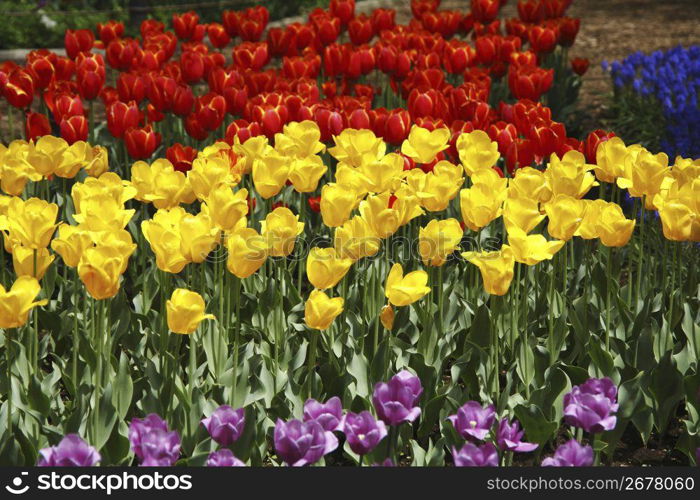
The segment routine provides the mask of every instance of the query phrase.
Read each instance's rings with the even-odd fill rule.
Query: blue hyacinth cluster
[[[694,158],[700,156],[700,110],[698,96],[700,92],[700,45],[686,48],[679,46],[666,51],[656,51],[650,54],[637,52],[620,61],[610,63],[603,61],[603,69],[610,72],[616,89],[631,89],[642,98],[654,97],[660,104],[665,121],[665,130],[660,143],[662,149],[673,159],[676,155]]]

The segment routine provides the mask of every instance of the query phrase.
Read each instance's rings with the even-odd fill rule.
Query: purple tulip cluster
[[[40,450],[37,466],[44,467],[89,467],[97,465],[101,461],[101,456],[96,449],[88,444],[76,434],[68,434],[62,439],[58,445],[45,448]]]
[[[455,466],[497,466],[499,462],[498,448],[503,452],[530,452],[538,448],[537,444],[523,441],[524,432],[517,421],[510,422],[506,417],[502,418],[496,427],[494,435],[493,429],[496,422],[496,411],[493,405],[483,406],[475,401],[469,401],[458,409],[457,413],[448,417],[457,432],[468,442],[460,449],[453,447],[452,452]],[[495,442],[487,442],[481,445],[476,444],[489,438]]]
[[[274,442],[276,453],[283,461],[292,466],[300,466],[312,464],[337,448],[338,440],[333,432],[339,431],[344,433],[349,447],[354,453],[363,456],[371,452],[388,434],[387,425],[399,425],[405,422],[412,422],[419,416],[421,411],[417,404],[423,390],[420,379],[404,369],[386,382],[376,383],[373,395],[373,405],[379,418],[378,420],[368,411],[344,414],[340,399],[335,396],[324,403],[311,399],[306,401],[303,412],[303,421],[293,419],[286,422],[278,419],[274,432]]]
[[[238,440],[242,434],[245,424],[245,410],[241,408],[235,410],[227,405],[222,405],[215,410],[210,416],[201,420],[201,424],[206,428],[213,441],[224,447],[230,446]],[[235,456],[231,450],[225,448],[220,450],[212,452],[209,456],[207,462],[207,466],[214,467],[241,467],[246,465]]]
[[[574,438],[556,448],[554,456],[545,458],[542,462],[541,466],[558,467],[579,467],[592,466],[594,459],[593,449],[589,446],[585,446],[578,443]]]
[[[142,419],[134,418],[129,426],[129,438],[132,450],[139,460],[141,466],[173,466],[178,459],[180,454],[180,437],[176,431],[170,431],[166,422],[156,414],[152,413]]]
[[[591,378],[579,386],[574,386],[570,392],[564,396],[564,421],[570,425],[581,428],[588,432],[597,433],[614,429],[617,421],[614,413],[618,410],[617,395],[617,388],[609,377],[600,379]]]

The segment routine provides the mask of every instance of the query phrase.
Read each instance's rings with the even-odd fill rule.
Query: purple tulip
[[[372,467],[395,467],[395,465],[391,458],[386,458],[383,462],[377,463],[372,464]]]
[[[324,455],[336,449],[338,445],[338,440],[332,432],[324,430],[320,423],[314,420],[304,422],[294,419],[287,422],[278,419],[275,426],[274,435],[274,444],[277,455],[288,464],[292,466],[302,466],[315,463]]]
[[[483,408],[477,401],[469,401],[458,409],[457,413],[448,417],[459,434],[465,439],[472,439],[483,440],[487,436],[494,424],[496,418],[494,405],[489,405]]]
[[[498,452],[495,446],[491,443],[486,443],[480,446],[468,441],[462,448],[458,450],[453,446],[452,453],[455,467],[497,467],[499,462]]]
[[[343,411],[341,402],[338,397],[332,397],[324,404],[313,399],[309,399],[305,402],[303,412],[303,421],[315,420],[322,426],[325,431],[331,431],[342,430],[343,426]]]
[[[403,370],[390,379],[388,383],[379,382],[375,386],[372,400],[378,416],[383,421],[388,425],[398,425],[404,422],[411,422],[420,416],[421,410],[416,405],[419,398],[423,390],[419,379],[406,370]]]
[[[161,417],[154,413],[151,413],[142,419],[136,418],[132,419],[129,429],[129,440],[131,444],[131,448],[135,455],[141,460],[143,460],[144,456],[142,449],[142,439],[144,435],[153,430],[161,430],[166,432],[169,430],[166,422]]]
[[[68,434],[60,441],[58,445],[45,448],[40,450],[37,466],[44,467],[89,467],[97,465],[101,461],[101,456],[96,449],[88,444],[76,434]]]
[[[520,423],[515,419],[512,424],[504,417],[499,423],[496,435],[496,440],[499,447],[502,451],[529,452],[535,450],[539,444],[525,442],[521,441],[525,431],[520,429]]]
[[[346,414],[343,431],[346,435],[347,441],[352,451],[359,455],[365,455],[374,449],[377,445],[387,434],[386,425],[380,420],[376,420],[369,411],[364,411],[358,414],[350,413]]]
[[[578,443],[575,439],[571,440],[559,446],[555,452],[554,456],[546,458],[542,461],[542,466],[561,467],[579,467],[590,466],[593,464],[594,456],[593,449],[589,446],[584,446]]]
[[[570,392],[564,396],[564,420],[571,425],[582,428],[588,432],[597,433],[614,429],[616,422],[616,417],[612,414],[618,410],[617,397],[617,389],[612,380],[606,377],[602,379],[591,378],[580,386],[574,386]]]
[[[208,457],[206,464],[209,467],[245,467],[245,463],[237,458],[230,449],[225,448],[211,453]]]
[[[243,431],[245,423],[245,413],[243,408],[233,410],[229,405],[223,405],[218,408],[207,418],[202,419],[201,422],[207,430],[214,441],[223,446],[229,446],[239,439]]]
[[[145,466],[173,466],[178,459],[180,454],[180,437],[176,431],[167,431],[160,429],[154,429],[141,436],[141,449],[143,454],[143,458],[140,465]]]

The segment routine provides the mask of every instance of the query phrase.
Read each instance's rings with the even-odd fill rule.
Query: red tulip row
[[[532,164],[553,153],[561,154],[571,149],[584,150],[591,161],[603,132],[597,131],[584,143],[567,136],[564,124],[554,121],[550,109],[539,102],[555,83],[555,70],[543,65],[557,48],[573,45],[580,21],[564,15],[572,0],[519,0],[519,18],[505,21],[505,35],[497,15],[506,0],[471,0],[471,13],[438,9],[440,0],[411,0],[413,19],[406,25],[396,25],[394,9],[376,9],[369,15],[355,13],[354,0],[332,0],[328,9],[314,9],[306,23],[293,23],[281,28],[267,28],[269,13],[264,6],[222,13],[221,23],[201,24],[195,12],[173,15],[171,32],[160,22],[149,18],[140,25],[140,38],[125,37],[124,25],[113,20],[97,26],[97,41],[92,30],[68,30],[65,35],[66,58],[44,49],[31,52],[23,66],[7,61],[0,66],[0,88],[9,105],[25,110],[25,134],[28,139],[51,133],[54,126],[69,143],[88,138],[90,126],[86,103],[103,102],[108,133],[124,143],[131,159],[150,158],[162,141],[161,133],[170,133],[169,142],[185,141],[185,134],[198,142],[220,137],[230,142],[261,134],[271,137],[290,121],[316,120],[326,142],[347,127],[370,128],[389,143],[399,145],[406,137],[413,122],[427,128],[450,127],[455,135],[480,128],[496,140],[509,170]],[[193,153],[178,145],[166,153],[180,159],[175,163],[183,170]],[[588,68],[586,60],[573,60],[571,71],[581,74]],[[30,111],[38,95],[42,111]],[[506,90],[496,99],[494,88]],[[388,109],[390,103],[401,106]]]

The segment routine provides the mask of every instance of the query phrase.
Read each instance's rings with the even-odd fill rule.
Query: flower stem
[[[605,347],[608,354],[610,353],[610,333],[611,311],[611,296],[612,278],[611,274],[612,256],[612,247],[607,247],[607,266],[608,272],[606,273],[607,277],[606,296],[606,317],[605,340]]]
[[[8,440],[11,440],[13,435],[13,423],[12,419],[13,415],[13,410],[12,406],[13,402],[12,368],[13,357],[12,344],[12,340],[9,329],[4,331],[5,341],[5,348],[6,364],[8,388],[7,399],[8,403],[7,412],[7,422]]]
[[[640,225],[638,258],[637,277],[637,285],[635,289],[635,293],[634,310],[636,311],[637,306],[641,292],[642,280],[642,273],[644,257],[644,243],[645,221],[645,200],[642,196],[641,207]]]
[[[321,332],[313,331],[311,334],[311,338],[309,350],[308,363],[308,386],[307,393],[309,399],[314,395],[314,380],[315,376],[316,354],[317,344],[318,340],[318,336],[321,335]]]
[[[239,355],[240,345],[240,330],[241,320],[240,316],[241,302],[241,290],[242,282],[240,278],[236,278],[234,290],[235,308],[235,326],[234,330],[233,355],[234,356],[233,363],[232,399],[234,408],[236,405],[237,384],[238,374]]]

